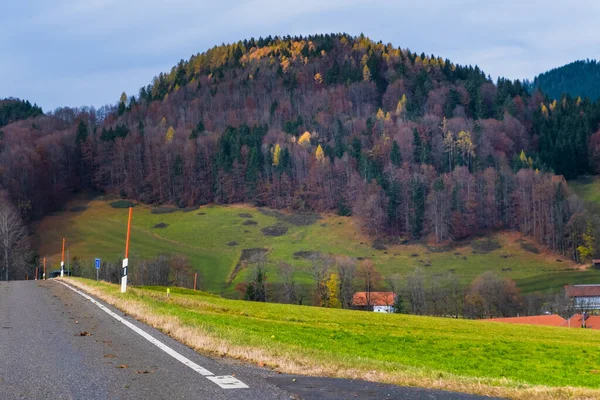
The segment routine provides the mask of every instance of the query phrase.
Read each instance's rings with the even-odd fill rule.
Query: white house
[[[580,285],[567,285],[564,287],[565,291],[565,296],[571,300],[575,309],[591,311],[592,310],[600,310],[600,284],[582,284]]]
[[[353,297],[353,306],[358,309],[371,310],[375,312],[388,313],[393,313],[393,305],[396,299],[394,292],[356,292]]]

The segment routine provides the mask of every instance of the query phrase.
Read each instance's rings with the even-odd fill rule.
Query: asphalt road
[[[57,282],[50,281],[36,281],[0,282],[0,399],[145,399],[205,399],[209,400],[230,399],[257,400],[284,399],[324,400],[337,399],[408,399],[412,400],[451,399],[476,399],[480,397],[454,393],[338,379],[286,375],[224,358],[214,359],[203,356],[154,329],[138,322],[109,306],[104,306],[147,336],[180,355],[180,360],[164,351],[90,301]],[[218,381],[233,380],[246,388],[223,388],[210,379]],[[181,362],[181,358],[201,367],[205,376]]]

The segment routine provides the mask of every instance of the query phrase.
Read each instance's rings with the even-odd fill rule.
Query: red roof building
[[[561,326],[571,328],[582,328],[583,324],[583,318],[581,314],[576,314],[564,322]],[[600,330],[600,316],[596,316],[588,315],[585,321],[585,327],[588,329]]]
[[[356,292],[353,297],[353,301],[352,302],[354,306],[365,306],[369,305],[374,306],[392,306],[395,301],[395,294],[392,292],[370,292],[370,304],[368,304],[366,292]]]
[[[552,314],[550,315],[527,316],[500,318],[486,319],[485,321],[497,322],[519,324],[532,325],[555,326],[562,326],[567,320],[556,314]]]
[[[591,311],[600,309],[600,284],[583,284],[581,285],[566,285],[564,288],[566,297],[571,299],[575,308],[582,311],[585,310]]]
[[[589,284],[585,285],[568,285],[564,286],[565,292],[566,297],[593,297],[600,296],[600,284]]]

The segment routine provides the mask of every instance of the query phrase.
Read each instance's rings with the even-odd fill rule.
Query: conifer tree
[[[423,162],[423,146],[421,138],[416,128],[414,128],[413,131],[413,154],[414,162],[418,164]]]
[[[394,166],[398,167],[402,165],[402,157],[398,143],[397,143],[395,139],[392,144],[392,148],[390,154],[390,160]]]

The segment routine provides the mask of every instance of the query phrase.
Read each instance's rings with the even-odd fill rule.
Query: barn
[[[568,285],[564,286],[565,292],[565,296],[571,300],[574,308],[578,310],[585,310],[589,311],[594,310],[600,310],[600,284],[580,284],[578,285]]]

